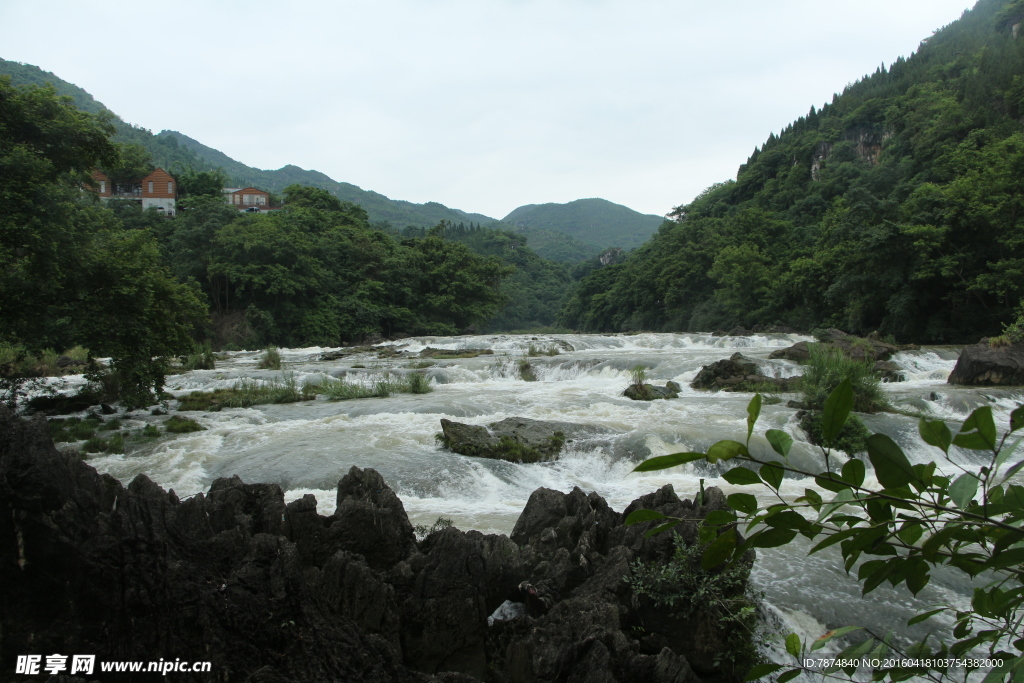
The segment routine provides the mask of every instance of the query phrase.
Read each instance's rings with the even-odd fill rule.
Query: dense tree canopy
[[[112,356],[114,367],[122,372],[129,403],[146,404],[162,386],[162,358],[191,350],[193,325],[204,312],[195,288],[177,282],[166,270],[154,240],[147,230],[124,226],[114,211],[99,206],[94,195],[82,191],[90,169],[100,165],[115,166],[122,161],[117,147],[108,139],[111,131],[103,120],[75,109],[66,98],[58,97],[52,88],[16,88],[0,78],[0,321],[0,343],[36,350],[48,347],[62,349],[85,343],[95,354]]]

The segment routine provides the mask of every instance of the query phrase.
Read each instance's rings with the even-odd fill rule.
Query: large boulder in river
[[[830,329],[823,331],[815,332],[819,343],[831,346],[840,350],[845,356],[854,360],[874,362],[879,361],[886,361],[898,351],[920,348],[913,345],[901,345],[883,341],[877,332],[873,332],[866,337],[859,337],[845,333],[837,329]],[[769,357],[773,359],[785,359],[803,362],[809,359],[809,344],[805,341],[800,341],[790,347],[772,352]]]
[[[623,395],[633,400],[652,401],[650,400],[677,398],[681,389],[678,383],[669,380],[664,387],[645,383],[638,384],[633,382],[623,393]]]
[[[731,391],[761,391],[768,390],[782,392],[788,392],[797,390],[799,378],[775,378],[764,375],[755,361],[738,352],[728,359],[724,359],[703,367],[691,384],[691,388]]]
[[[505,460],[510,462],[529,463],[556,459],[565,443],[576,440],[588,430],[586,426],[573,423],[535,420],[519,417],[512,417],[484,426],[470,425],[441,418],[442,433],[438,435],[438,441],[447,448],[462,455]]]
[[[981,343],[965,346],[960,355],[954,368],[947,381],[951,384],[978,386],[1024,385],[1024,343],[993,347],[984,339]]]

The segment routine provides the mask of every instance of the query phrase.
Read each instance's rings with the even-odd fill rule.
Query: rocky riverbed
[[[670,485],[637,500],[619,513],[600,496],[574,488],[568,494],[541,487],[532,493],[510,536],[445,527],[418,538],[398,496],[375,470],[354,467],[338,482],[334,514],[321,516],[311,494],[286,504],[280,486],[221,477],[205,491],[183,501],[141,473],[125,486],[69,453],[55,450],[43,419],[22,420],[0,405],[0,581],[2,597],[0,659],[8,672],[19,653],[94,653],[98,661],[185,658],[212,662],[212,674],[175,674],[175,680],[280,683],[315,681],[425,681],[467,682],[589,681],[665,683],[729,680],[736,625],[712,619],[698,604],[661,608],[632,590],[627,580],[636,562],[665,564],[676,551],[669,534],[645,538],[643,525],[624,527],[625,515],[643,506],[688,520],[678,527],[682,541],[693,544],[701,518],[725,505],[719,488],[705,490],[700,504],[678,498]]]

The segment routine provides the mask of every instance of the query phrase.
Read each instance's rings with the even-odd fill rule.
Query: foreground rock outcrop
[[[737,352],[728,359],[721,360],[703,367],[691,383],[691,387],[696,389],[734,391],[763,391],[768,390],[782,392],[796,391],[799,387],[799,378],[777,378],[764,375],[755,361]]]
[[[676,551],[668,534],[644,538],[645,525],[623,526],[624,515],[641,506],[686,519],[677,529],[684,540],[694,543],[701,518],[725,505],[719,489],[705,491],[702,506],[678,498],[669,485],[636,501],[620,515],[595,493],[535,490],[510,537],[446,528],[418,542],[400,500],[375,470],[354,468],[339,482],[337,512],[319,516],[312,495],[286,504],[278,485],[244,483],[237,477],[216,480],[208,492],[183,501],[140,474],[127,488],[70,454],[54,450],[42,418],[25,422],[0,405],[0,660],[7,666],[24,653],[96,654],[97,661],[190,659],[212,661],[212,673],[174,673],[175,681],[242,681],[269,683],[340,681],[493,682],[592,681],[643,683],[695,683],[702,679],[728,680],[715,661],[726,655],[727,625],[702,617],[699,610],[684,619],[634,594],[626,580],[633,561],[664,562]],[[157,675],[133,674],[131,680],[167,680]]]
[[[951,374],[948,378],[947,383],[974,386],[1017,386],[1024,385],[1024,344],[1015,344],[991,347],[986,339],[980,343],[964,347]]]

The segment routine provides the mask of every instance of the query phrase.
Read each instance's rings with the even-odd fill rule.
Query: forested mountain
[[[819,110],[815,108],[755,150],[733,180],[714,185],[688,205],[677,207],[652,240],[631,254],[625,263],[598,269],[582,281],[560,314],[564,324],[586,330],[710,330],[734,325],[783,324],[805,329],[831,325],[861,334],[876,330],[901,340],[925,342],[977,341],[978,336],[996,334],[1011,320],[1024,295],[1024,153],[1024,0],[980,0],[972,10],[923,41],[915,54],[856,82]]]
[[[592,241],[575,239],[571,230],[549,229],[528,222],[516,227],[481,214],[469,213],[433,202],[423,204],[391,199],[379,193],[362,189],[353,184],[335,181],[324,173],[288,165],[276,170],[263,170],[248,166],[215,149],[176,131],[165,130],[155,135],[146,129],[128,124],[112,113],[85,90],[35,66],[0,59],[0,75],[10,76],[13,85],[53,85],[60,95],[69,96],[79,109],[94,114],[105,112],[115,129],[114,142],[137,145],[144,149],[153,164],[177,173],[190,169],[201,173],[222,168],[232,186],[252,186],[279,194],[288,186],[296,184],[324,189],[339,199],[360,205],[367,211],[370,222],[379,227],[400,229],[410,226],[429,228],[442,222],[481,224],[498,230],[513,231],[528,239],[532,249],[542,257],[561,262],[577,262],[593,257],[601,250]]]
[[[263,170],[250,167],[220,152],[176,131],[164,130],[156,138],[170,138],[175,140],[179,146],[189,150],[209,165],[222,168],[237,186],[252,186],[279,193],[287,186],[297,184],[324,189],[343,201],[347,201],[361,205],[368,213],[372,223],[387,223],[399,229],[409,225],[430,227],[444,221],[463,221],[493,224],[497,220],[481,214],[473,214],[450,208],[436,202],[421,204],[399,200],[393,200],[376,192],[364,190],[349,183],[335,181],[319,171],[302,169],[293,165],[288,165],[276,170]]]
[[[599,250],[611,247],[634,248],[647,241],[665,219],[660,216],[641,214],[627,207],[599,198],[577,200],[563,204],[552,203],[520,206],[501,220],[518,228],[547,230],[567,235],[583,243],[591,245]]]

